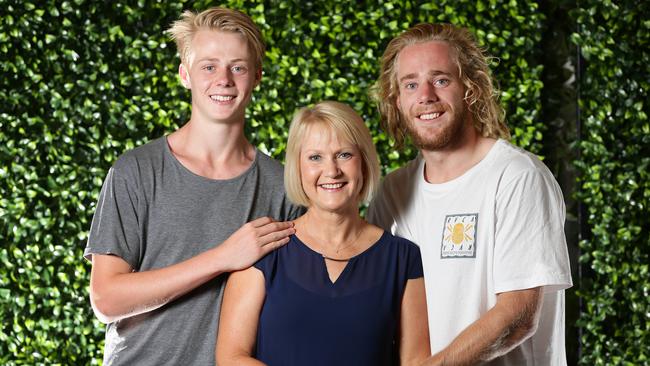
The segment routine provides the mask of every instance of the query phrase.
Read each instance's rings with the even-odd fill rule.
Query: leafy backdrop
[[[0,238],[0,364],[101,364],[104,326],[94,319],[87,296],[90,265],[81,258],[99,189],[109,167],[122,152],[177,128],[189,118],[190,95],[178,82],[176,48],[162,33],[185,8],[201,10],[218,3],[207,1],[166,2],[157,0],[102,2],[87,0],[0,0]],[[454,1],[288,1],[232,0],[221,3],[247,12],[261,28],[268,45],[262,81],[248,110],[246,132],[255,145],[269,154],[282,160],[290,117],[296,108],[328,98],[350,103],[364,117],[373,134],[386,173],[414,156],[414,149],[396,151],[379,127],[376,106],[368,99],[367,90],[377,77],[379,57],[390,38],[417,22],[449,22],[469,27],[492,55],[499,57],[492,64],[516,144],[548,157],[549,166],[572,166],[573,162],[555,157],[548,141],[553,131],[541,116],[545,105],[543,35],[557,25],[534,3],[490,0]],[[581,315],[584,364],[622,360],[646,363],[648,332],[647,278],[648,228],[642,216],[648,202],[647,164],[648,126],[644,94],[648,89],[648,22],[637,19],[647,5],[589,2],[572,11],[572,21],[578,21],[588,33],[577,32],[571,40],[590,56],[582,89],[609,90],[611,99],[593,90],[580,94],[587,128],[595,130],[572,152],[584,151],[578,164],[582,188],[579,198],[589,209],[589,220],[584,224],[583,267],[594,268],[593,278],[580,287],[586,309]],[[620,72],[638,83],[621,93],[614,83],[623,77],[610,68],[617,63],[617,52],[627,56]],[[620,7],[628,13],[631,26],[618,25],[617,34],[628,42],[618,46],[605,24],[621,18]],[[618,281],[610,284],[606,296],[598,290],[619,270]],[[615,181],[605,187],[594,173]],[[618,129],[619,115],[625,116],[626,129]],[[600,165],[602,156],[607,156],[614,165]],[[627,308],[618,303],[618,298],[633,301]],[[621,317],[630,309],[635,316],[629,321]],[[621,211],[628,213],[624,220],[614,220]],[[625,149],[611,155],[609,148]]]

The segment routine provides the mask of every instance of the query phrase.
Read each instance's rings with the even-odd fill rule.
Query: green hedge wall
[[[612,1],[585,0],[576,14],[578,33],[573,35],[573,41],[580,47],[584,62],[580,87],[581,124],[582,140],[579,146],[581,157],[577,162],[580,173],[581,189],[578,196],[585,206],[585,220],[587,229],[581,243],[583,268],[587,269],[579,293],[584,305],[579,321],[582,330],[582,365],[650,365],[650,303],[648,299],[650,287],[650,222],[648,215],[650,204],[650,106],[648,95],[650,87],[650,21],[647,17],[650,12],[650,3],[646,1]]]
[[[102,2],[87,0],[0,0],[0,157],[0,292],[0,364],[101,364],[104,326],[94,319],[87,297],[90,266],[81,257],[99,189],[109,167],[122,152],[183,125],[189,115],[189,94],[176,79],[177,61],[175,46],[161,33],[185,9],[203,9],[216,4],[209,1],[162,2],[153,0]],[[414,23],[425,21],[444,21],[466,26],[477,32],[480,41],[499,60],[493,64],[516,144],[540,154],[548,126],[540,120],[542,68],[539,43],[546,19],[534,3],[490,0],[394,1],[258,1],[231,0],[222,3],[245,11],[260,25],[268,44],[264,78],[248,111],[247,133],[256,146],[277,158],[283,158],[288,123],[295,108],[324,99],[334,99],[350,103],[364,116],[374,136],[385,172],[411,159],[415,150],[396,152],[379,128],[376,107],[368,100],[367,90],[377,75],[379,57],[390,38]],[[629,256],[647,231],[647,226],[630,232]],[[595,328],[593,338],[583,337],[592,349],[605,343],[597,338],[606,332]],[[603,96],[594,91],[593,98],[595,112],[604,106]],[[645,129],[640,125],[636,139],[647,138],[647,121]],[[588,170],[592,162],[585,153],[582,165]],[[642,225],[629,215],[625,224]],[[593,22],[594,34],[606,33]],[[647,194],[636,201],[647,207]],[[636,311],[640,321],[647,320],[643,311]],[[637,69],[644,70],[642,61],[636,56]],[[592,39],[593,47],[600,47],[599,38]],[[638,162],[640,151],[628,163]],[[591,223],[595,228],[600,220],[597,216]],[[640,172],[636,184],[644,184]],[[621,80],[616,74],[610,81]]]

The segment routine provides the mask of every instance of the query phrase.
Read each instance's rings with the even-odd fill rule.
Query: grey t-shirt
[[[194,174],[182,165],[171,153],[166,137],[162,137],[122,155],[110,170],[103,184],[84,255],[87,259],[92,254],[112,254],[121,257],[137,271],[145,271],[168,266],[190,258],[220,244],[244,224],[259,217],[269,216],[279,220],[294,219],[302,213],[302,209],[290,203],[285,194],[281,164],[258,151],[251,167],[238,177],[225,180],[213,180]],[[156,310],[107,324],[104,365],[213,365],[218,319],[226,276],[219,276],[176,300]]]

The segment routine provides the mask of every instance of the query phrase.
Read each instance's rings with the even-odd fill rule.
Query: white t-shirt
[[[561,190],[548,168],[535,156],[502,140],[498,140],[483,160],[456,179],[442,184],[428,184],[424,178],[424,159],[420,156],[386,177],[379,192],[367,211],[369,221],[418,244],[421,249],[425,278],[431,345],[431,350],[434,354],[444,348],[463,330],[479,318],[495,305],[498,293],[544,286],[544,302],[537,332],[517,348],[488,364],[493,365],[566,365],[564,334],[564,289],[572,286],[568,254],[564,232],[565,208]]]

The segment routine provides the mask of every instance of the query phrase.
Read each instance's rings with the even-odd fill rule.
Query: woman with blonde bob
[[[267,255],[249,269],[231,274],[225,292],[217,341],[216,357],[219,365],[399,365],[416,365],[430,355],[422,265],[419,248],[414,244],[369,224],[359,216],[359,204],[372,198],[380,175],[377,155],[369,132],[362,119],[346,104],[325,100],[310,108],[303,108],[295,114],[289,132],[285,172],[285,186],[290,200],[307,208],[306,213],[295,221],[296,234],[291,236],[288,244]]]

